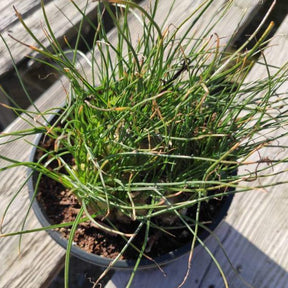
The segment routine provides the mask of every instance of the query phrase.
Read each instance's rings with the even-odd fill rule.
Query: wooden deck
[[[19,71],[24,82],[27,86],[29,92],[34,99],[45,91],[52,81],[54,81],[53,77],[45,77],[51,72],[41,65],[41,67],[31,60],[29,61],[25,56],[38,56],[30,52],[32,50],[8,36],[11,35],[15,38],[29,44],[34,45],[33,39],[25,32],[24,28],[18,19],[14,10],[13,6],[15,7],[27,25],[46,48],[50,46],[43,30],[43,14],[41,8],[40,0],[14,0],[12,1],[0,1],[0,32],[5,39],[12,52],[13,58],[16,64],[20,64]],[[64,34],[68,39],[73,39],[77,32],[77,28],[81,20],[82,16],[70,1],[55,1],[47,0],[45,3],[45,9],[53,28],[56,37],[60,43],[62,43]],[[4,89],[8,89],[9,93],[18,104],[25,108],[30,104],[27,98],[23,92],[15,74],[11,73],[13,66],[10,55],[4,44],[0,40],[0,84]],[[95,15],[96,2],[89,1],[89,5],[86,5],[86,1],[76,0],[75,3],[92,19]],[[6,126],[16,117],[11,111],[4,109],[0,106],[0,126]],[[88,35],[90,30],[86,22],[83,26],[83,35]],[[0,101],[8,104],[4,97],[0,92]]]
[[[224,248],[235,269],[233,270],[217,241],[212,236],[207,240],[207,244],[216,256],[228,278],[230,287],[237,288],[245,287],[242,278],[254,288],[288,288],[288,208],[287,184],[264,191],[255,191],[235,196],[228,216],[218,229],[216,233],[222,242]],[[29,288],[48,287],[52,279],[63,266],[63,262],[65,251],[50,239],[45,232],[30,234],[24,236],[20,255],[18,251],[18,237],[0,239],[0,257],[1,261],[0,278],[0,287],[6,288],[21,287]],[[234,1],[227,17],[217,24],[213,32],[218,34],[223,41],[228,41],[236,31],[243,31],[251,19],[261,7],[263,1],[238,0]],[[186,271],[187,263],[187,257],[183,257],[176,262],[165,267],[166,277],[158,270],[150,270],[136,274],[133,287],[138,288],[155,287],[160,288],[177,287],[182,281]],[[192,264],[192,269],[189,277],[183,287],[204,288],[222,288],[224,285],[218,272],[207,253],[201,249],[196,249]],[[287,49],[288,45],[288,17],[285,17],[265,52],[268,62],[278,65],[288,61]],[[16,169],[0,174],[0,216],[2,214],[12,196],[26,177],[26,169]],[[22,214],[29,205],[27,189],[25,188],[12,206],[5,222],[4,231],[11,230],[16,230],[21,226]],[[57,82],[35,102],[42,110],[61,104],[65,96],[62,85],[67,83],[63,78],[62,83]],[[1,154],[23,160],[28,159],[31,148],[24,140],[0,146]],[[177,9],[173,10],[170,16],[169,22],[176,24],[195,8],[188,0],[178,0]],[[115,287],[120,288],[124,287],[129,275],[125,272],[115,272],[105,288]],[[209,21],[212,14],[222,9],[226,0],[218,0],[202,19],[198,27],[199,32]],[[6,130],[24,129],[27,125],[22,119],[16,119]],[[260,77],[266,73],[265,69],[260,65],[255,67],[249,77]],[[161,22],[161,17],[168,9],[167,0],[161,0],[158,18]],[[27,228],[39,226],[38,222],[32,212],[27,221]],[[111,39],[115,38],[113,29],[110,34]],[[28,11],[30,7],[23,6],[24,11]],[[288,82],[283,89],[288,91]],[[137,37],[137,31],[135,27],[135,40]],[[10,65],[7,61],[6,68]],[[0,162],[0,167],[4,164]],[[39,2],[30,0],[34,3]],[[193,1],[198,3],[202,1]]]

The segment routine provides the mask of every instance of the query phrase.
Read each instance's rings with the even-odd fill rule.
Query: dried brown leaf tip
[[[22,20],[22,16],[18,11],[14,5],[13,4],[13,8],[15,12],[16,17],[20,20]]]
[[[8,34],[8,36],[22,45],[23,45],[31,49],[32,50],[37,51],[35,52],[40,52],[40,49],[35,46],[28,44],[25,43],[17,39],[13,36],[10,34]]]

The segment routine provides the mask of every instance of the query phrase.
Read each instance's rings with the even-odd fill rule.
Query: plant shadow
[[[227,279],[230,288],[240,288],[244,287],[263,288],[288,288],[288,271],[283,268],[257,247],[233,228],[233,227],[224,221],[218,228],[216,232],[223,246],[225,253],[224,253],[216,239],[211,236],[205,243],[219,262]],[[215,264],[205,250],[198,245],[195,250],[189,275],[182,287],[185,288],[224,288],[225,284]],[[187,269],[188,256],[184,256],[176,261],[164,267],[166,276],[158,269],[146,271],[138,271],[133,281],[132,287],[142,288],[153,287],[161,288],[178,287],[185,277]],[[115,273],[104,288],[124,288],[129,278],[129,273],[120,271]],[[230,263],[225,255],[229,257]]]

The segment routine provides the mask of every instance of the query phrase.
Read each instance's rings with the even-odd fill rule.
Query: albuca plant
[[[160,237],[186,235],[180,242],[191,241],[191,254],[197,241],[206,246],[199,237],[199,229],[209,230],[204,222],[208,220],[201,214],[211,214],[212,201],[220,202],[227,196],[236,192],[244,192],[256,188],[267,188],[255,181],[254,188],[250,182],[265,177],[272,177],[279,172],[274,167],[288,159],[261,159],[261,150],[276,146],[282,148],[279,139],[287,135],[285,128],[288,118],[285,106],[286,96],[277,94],[277,90],[287,79],[287,66],[279,67],[276,73],[271,76],[269,63],[263,63],[267,68],[267,77],[253,82],[244,81],[264,46],[272,23],[252,48],[245,49],[257,31],[234,53],[228,53],[213,29],[229,9],[229,3],[199,35],[193,29],[213,1],[204,1],[193,13],[177,26],[165,21],[160,25],[156,21],[158,1],[154,0],[147,10],[131,1],[119,0],[108,0],[98,6],[96,24],[87,18],[84,11],[78,10],[95,31],[93,43],[89,55],[85,56],[78,48],[82,36],[79,30],[75,46],[70,45],[69,39],[65,38],[65,47],[61,46],[54,34],[45,11],[44,0],[42,3],[46,35],[51,44],[49,50],[39,42],[16,10],[19,19],[36,44],[23,43],[42,56],[34,59],[49,66],[70,80],[70,88],[65,105],[43,112],[38,110],[24,111],[17,107],[11,108],[18,114],[23,112],[31,122],[31,128],[25,131],[7,133],[0,136],[5,144],[5,137],[16,135],[15,141],[27,135],[43,133],[41,140],[37,145],[36,156],[29,162],[19,162],[1,155],[1,159],[11,163],[0,169],[3,174],[9,167],[26,166],[34,171],[34,201],[42,192],[41,181],[49,179],[58,183],[77,199],[79,208],[73,222],[56,224],[42,229],[71,227],[67,250],[66,281],[67,285],[70,250],[78,225],[88,222],[106,235],[124,239],[124,243],[112,261],[106,272],[130,249],[135,255],[135,272],[143,257],[155,261],[158,252],[151,253]],[[111,41],[104,27],[103,15],[108,13],[117,31],[116,40]],[[136,40],[129,22],[135,16],[140,30]],[[249,164],[256,166],[254,172],[238,168]],[[2,234],[1,237],[22,234],[28,232],[24,231]],[[259,155],[258,160],[247,162],[252,154]],[[36,126],[33,119],[45,119]],[[226,279],[220,269],[225,283]]]

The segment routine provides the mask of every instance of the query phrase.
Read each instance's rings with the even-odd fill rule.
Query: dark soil
[[[44,176],[43,175],[39,188],[37,199],[40,205],[51,222],[51,224],[55,224],[73,221],[80,209],[80,205],[76,197],[59,183]],[[109,258],[115,258],[119,253],[126,242],[121,236],[115,236],[115,234],[108,233],[96,228],[94,224],[88,221],[84,223],[79,224],[73,240],[81,248],[90,253],[94,253]],[[180,229],[169,230],[169,234],[152,229],[150,231],[148,246],[150,251],[146,251],[146,254],[154,258],[176,249],[190,242],[193,237],[187,229],[182,228]],[[206,223],[212,223],[212,221],[218,214],[225,201],[214,200],[207,203],[201,204],[201,221]],[[138,223],[132,221],[129,223],[120,223],[116,224],[121,232],[133,233],[138,225]],[[139,254],[132,247],[127,249],[121,259],[135,259]],[[144,227],[133,243],[140,249],[142,246],[145,229]],[[68,239],[70,232],[70,227],[58,229],[62,236]],[[53,147],[53,141],[46,139],[44,146],[48,149]],[[195,214],[195,207],[187,211],[189,217],[193,218]],[[70,159],[69,161],[74,162]]]

